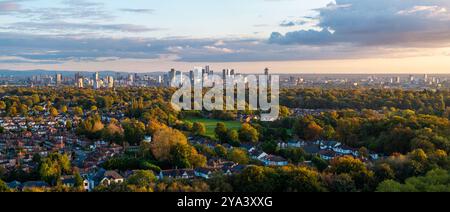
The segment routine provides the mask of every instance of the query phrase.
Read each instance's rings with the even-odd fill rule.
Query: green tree
[[[6,183],[4,182],[0,179],[0,193],[3,192],[9,192],[10,190]]]
[[[172,146],[171,155],[171,164],[172,164],[177,167],[182,168],[192,168],[191,164],[189,160],[191,152],[191,149],[189,145],[187,144],[176,144],[173,148]]]
[[[331,166],[330,170],[337,175],[344,174],[349,174],[355,182],[356,186],[360,189],[370,189],[370,186],[374,183],[373,172],[367,169],[366,165],[360,160],[349,156],[346,156],[337,158],[331,161]]]
[[[67,120],[66,123],[66,130],[71,131],[73,128],[73,123],[69,120]]]
[[[181,144],[179,143],[172,147],[171,154],[171,164],[172,164],[180,168],[193,168],[202,167],[206,165],[206,157],[198,153],[196,149],[190,145],[188,144]]]
[[[389,164],[385,163],[378,163],[374,168],[374,172],[377,182],[381,182],[387,180],[394,180],[396,177],[396,175],[394,171]]]
[[[212,192],[232,192],[233,190],[233,188],[229,181],[228,177],[220,173],[214,173],[213,175],[207,182]]]
[[[228,143],[233,146],[237,147],[240,146],[239,135],[238,131],[236,130],[229,130],[227,134],[227,140],[228,138],[227,143]]]
[[[133,185],[140,187],[150,187],[156,181],[156,177],[152,171],[141,170],[137,170],[139,171],[136,171],[128,178],[127,183]]]
[[[450,192],[450,172],[446,170],[439,169],[428,172],[426,176],[418,177],[413,177],[406,180],[405,184],[399,183],[393,180],[388,180],[383,182],[378,186],[377,191],[380,192]]]
[[[357,190],[355,183],[351,176],[347,174],[341,174],[339,175],[330,177],[332,178],[330,182],[327,183],[329,183],[328,187],[331,192],[356,192]]]
[[[317,156],[315,156],[312,158],[312,162],[315,167],[320,171],[323,171],[328,168],[329,164],[327,161]]]
[[[214,150],[217,155],[218,156],[222,158],[226,158],[228,153],[227,149],[224,146],[220,145],[216,145],[214,149]]]
[[[62,155],[58,153],[53,153],[48,156],[44,158],[42,158],[40,163],[39,166],[39,174],[42,180],[43,180],[52,185],[56,185],[62,175],[63,174],[67,174],[70,172],[71,168],[70,160],[68,156],[66,155]]]
[[[79,171],[75,172],[74,176],[75,182],[74,186],[77,188],[83,188],[84,186],[84,181],[79,172],[77,172]]]
[[[228,154],[228,159],[236,163],[241,164],[247,164],[249,163],[249,159],[248,155],[246,151],[238,148],[233,148]]]
[[[196,121],[193,125],[192,129],[192,133],[195,135],[200,136],[202,136],[206,134],[206,129],[205,124],[197,122]]]
[[[244,123],[239,131],[239,138],[241,142],[250,142],[254,143],[258,142],[259,137],[259,133],[258,132],[254,127],[247,123]]]
[[[277,171],[281,174],[281,179],[285,179],[284,181],[286,185],[282,186],[284,191],[291,192],[321,192],[326,191],[320,181],[320,175],[318,172],[305,167],[286,167]]]
[[[215,129],[215,135],[218,140],[223,143],[227,142],[227,138],[228,130],[225,124],[226,123],[221,122],[219,123],[217,123],[217,125]]]
[[[122,123],[122,124],[124,131],[124,139],[131,145],[139,145],[145,137],[145,134],[146,130],[145,126],[142,122],[135,120],[129,120]]]

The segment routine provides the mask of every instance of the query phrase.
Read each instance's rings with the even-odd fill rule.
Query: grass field
[[[228,129],[232,129],[239,130],[241,127],[241,123],[238,121],[226,121],[214,119],[198,118],[188,118],[184,120],[187,121],[194,123],[196,122],[201,123],[203,123],[206,127],[207,132],[206,135],[207,136],[214,138],[215,138],[215,129],[217,125],[217,123],[223,122],[227,127]]]

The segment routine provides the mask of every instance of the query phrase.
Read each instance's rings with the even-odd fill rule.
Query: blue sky
[[[331,72],[335,73],[400,72],[433,72],[450,73],[450,1],[444,0],[236,0],[91,0],[0,0],[0,69],[26,70],[31,69],[70,70],[88,71],[93,70],[111,70],[136,72],[169,70],[172,66],[186,71],[194,66],[210,64],[218,69],[230,67],[245,72],[257,72],[267,66],[278,72]]]
[[[29,13],[29,15],[4,15],[0,21],[2,25],[33,20],[39,22],[57,22],[111,24],[131,24],[157,30],[150,32],[143,32],[134,36],[141,36],[159,38],[183,36],[183,37],[202,38],[256,37],[261,38],[268,37],[274,29],[283,31],[285,27],[279,27],[280,23],[290,18],[299,18],[305,15],[316,13],[312,9],[324,7],[330,0],[301,1],[295,0],[229,0],[225,1],[219,0],[168,0],[164,1],[154,0],[129,0],[125,1],[113,0],[59,0],[29,0],[27,1],[17,1],[13,3],[21,6],[24,14]],[[81,8],[78,14],[87,14],[83,18],[71,14],[70,8],[74,9]],[[39,10],[43,13],[52,8],[59,8],[40,15]],[[34,33],[47,33],[44,29]],[[122,34],[119,36],[132,36],[129,34]],[[62,18],[61,14],[67,15]],[[14,1],[3,1],[7,3]]]

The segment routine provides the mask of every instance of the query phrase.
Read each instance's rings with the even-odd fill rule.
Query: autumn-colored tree
[[[6,183],[0,179],[0,193],[3,192],[9,192],[10,190]]]
[[[104,128],[104,126],[102,122],[101,121],[100,117],[96,116],[92,116],[81,122],[82,123],[78,126],[77,133],[80,134],[84,135],[91,139],[97,139],[101,138],[102,132],[102,131]]]
[[[135,172],[128,178],[127,183],[128,184],[134,185],[140,187],[149,187],[156,181],[156,177],[153,173],[152,171],[143,170],[139,170]]]
[[[244,123],[239,131],[239,138],[241,142],[250,142],[254,143],[258,142],[259,137],[259,133],[258,132],[254,127],[247,123]]]
[[[153,135],[159,130],[163,128],[167,128],[167,126],[161,123],[157,120],[155,119],[153,119],[149,121],[146,128],[147,129],[147,133],[151,135]]]
[[[355,182],[357,188],[362,189],[368,189],[367,186],[372,186],[374,179],[374,173],[368,169],[364,163],[360,160],[351,156],[345,156],[343,157],[338,157],[331,161],[330,171],[335,174],[338,175],[342,174],[346,174],[350,175]]]
[[[236,163],[241,164],[248,164],[249,162],[249,157],[246,151],[243,150],[238,148],[234,148],[229,152],[228,153],[228,159]]]
[[[305,130],[305,138],[308,140],[313,141],[319,139],[323,132],[323,128],[321,126],[314,122],[311,122],[307,127]]]
[[[6,103],[4,101],[0,101],[0,110],[5,110],[6,108]]]
[[[67,113],[68,110],[67,105],[66,107],[65,105],[61,107],[60,112],[63,113]]]
[[[57,153],[53,153],[46,157],[41,159],[41,161],[39,165],[39,173],[40,177],[48,183],[54,185],[56,185],[62,174],[66,173],[66,174],[70,172],[71,170],[71,165],[69,157],[66,155],[62,155]]]
[[[201,136],[206,134],[206,129],[205,124],[197,122],[196,121],[193,125],[192,132],[194,135]]]
[[[124,138],[124,131],[121,127],[117,121],[110,121],[110,122],[103,130],[102,134],[102,138],[106,140],[106,141],[113,142],[119,144],[121,144]]]
[[[54,117],[58,116],[59,114],[58,110],[56,108],[52,107],[51,107],[49,111],[50,115]]]
[[[73,108],[73,111],[76,116],[83,116],[84,114],[83,109],[80,107],[77,107]]]
[[[181,144],[179,143],[172,147],[170,154],[171,159],[170,160],[173,165],[178,167],[181,168],[192,168],[201,167],[205,166],[207,161],[205,156],[199,154],[196,149],[188,144]]]
[[[157,160],[164,161],[168,161],[170,158],[170,154],[172,147],[176,145],[177,144],[187,144],[187,139],[185,135],[179,131],[174,129],[165,127],[166,128],[161,128],[157,130],[154,134],[152,143],[151,144],[151,150],[154,156]]]

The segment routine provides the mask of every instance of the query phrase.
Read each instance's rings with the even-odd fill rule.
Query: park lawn
[[[202,123],[205,125],[206,129],[206,136],[213,138],[215,138],[215,129],[217,125],[217,123],[223,122],[226,126],[228,129],[235,130],[239,130],[241,127],[241,122],[237,121],[225,121],[216,119],[196,118],[188,118],[184,120],[192,123],[199,122],[197,123]]]

